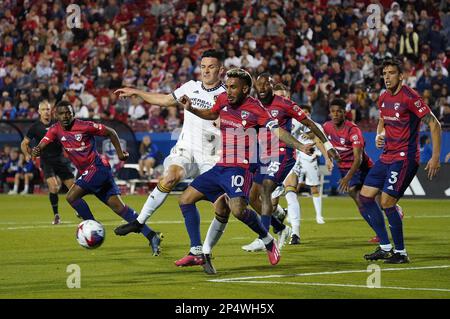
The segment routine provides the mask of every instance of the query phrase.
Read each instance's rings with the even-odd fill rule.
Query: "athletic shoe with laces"
[[[407,255],[404,255],[400,253],[396,252],[391,255],[390,257],[385,259],[384,262],[384,263],[389,264],[398,264],[409,263],[410,261]]]
[[[277,242],[274,238],[267,246],[266,244],[266,249],[269,260],[269,262],[272,264],[270,265],[275,265],[279,262],[281,257],[280,252],[278,248]]]
[[[393,250],[392,249],[388,251],[383,250],[380,246],[378,246],[375,251],[374,253],[364,255],[364,258],[367,260],[373,261],[381,259],[386,259],[390,258],[393,254]]]
[[[204,254],[204,264],[202,264],[202,266],[204,270],[205,273],[212,275],[218,273],[213,265],[211,260],[212,258],[211,254]]]
[[[114,231],[116,235],[123,236],[124,236],[131,232],[138,233],[140,233],[144,225],[139,223],[139,221],[137,220],[135,220],[131,222],[117,227]]]
[[[281,231],[277,233],[278,237],[279,249],[281,250],[284,245],[285,245],[287,241],[290,237],[292,233],[292,229],[291,227],[286,225],[286,227]]]
[[[19,193],[17,191],[11,190],[8,192],[8,195],[16,195]]]
[[[251,252],[262,251],[266,249],[266,248],[262,240],[258,238],[256,238],[253,242],[247,245],[242,246],[242,249],[246,251]]]
[[[155,232],[151,237],[149,240],[149,244],[152,249],[153,253],[153,256],[159,256],[161,249],[160,244],[163,238],[164,238],[163,234],[159,232]]]
[[[175,265],[179,267],[183,267],[192,266],[201,265],[205,264],[205,258],[203,254],[199,255],[195,255],[191,253],[189,253],[189,254],[180,259],[176,261],[175,260]]]
[[[368,240],[369,243],[374,243],[379,244],[380,240],[378,236],[375,236]]]
[[[54,216],[54,220],[52,222],[53,225],[61,224],[61,220],[59,214],[55,214]]]
[[[295,234],[292,234],[291,239],[290,237],[289,245],[296,245],[300,244],[300,237]]]
[[[287,215],[287,208],[282,208],[283,212],[282,213],[277,210],[275,210],[275,211],[272,216],[273,216],[279,220],[281,224],[282,223],[283,223]]]

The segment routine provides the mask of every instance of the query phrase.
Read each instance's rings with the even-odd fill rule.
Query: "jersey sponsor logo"
[[[241,117],[243,120],[247,119],[250,114],[248,111],[241,111]]]
[[[279,110],[271,110],[271,113],[272,117],[277,117],[279,113]]]
[[[398,117],[384,116],[383,117],[384,120],[398,121],[399,119]]]
[[[75,134],[75,138],[77,141],[81,141],[82,139],[82,134]]]

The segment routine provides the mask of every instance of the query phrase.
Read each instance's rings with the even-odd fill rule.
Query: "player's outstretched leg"
[[[134,222],[139,215],[131,208],[123,203],[120,195],[112,195],[107,199],[97,194],[97,197],[104,202],[117,214],[126,221],[130,223]],[[153,231],[151,228],[146,225],[142,225],[139,232],[149,241],[149,245],[152,250],[153,256],[158,256],[160,253],[160,244],[163,237],[161,233]]]
[[[87,194],[87,193],[84,189],[79,186],[75,184],[71,187],[66,195],[66,199],[69,204],[74,208],[79,216],[84,220],[95,220],[95,219],[89,207],[86,202],[82,199],[83,196]]]

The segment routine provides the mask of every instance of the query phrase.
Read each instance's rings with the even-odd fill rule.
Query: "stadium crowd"
[[[129,123],[136,131],[170,131],[182,125],[183,110],[163,109],[154,105],[146,105],[140,98],[118,99],[113,90],[125,86],[132,86],[152,92],[170,93],[180,84],[200,76],[199,59],[202,51],[212,48],[225,50],[225,68],[243,67],[254,75],[266,71],[272,73],[276,82],[282,82],[291,89],[293,99],[298,103],[312,105],[312,118],[321,124],[328,118],[328,101],[339,96],[345,98],[349,117],[367,130],[375,128],[378,113],[376,102],[383,85],[378,66],[385,57],[402,56],[404,60],[406,83],[419,92],[445,127],[450,126],[450,80],[449,75],[450,55],[450,1],[356,1],[339,0],[295,1],[251,0],[153,1],[112,0],[80,1],[82,27],[70,29],[66,22],[66,8],[71,1],[11,0],[2,2],[0,13],[0,119],[37,119],[36,109],[39,101],[45,98],[53,103],[63,98],[72,101],[78,118],[113,119]],[[380,28],[369,29],[367,7],[371,2],[382,5]]]

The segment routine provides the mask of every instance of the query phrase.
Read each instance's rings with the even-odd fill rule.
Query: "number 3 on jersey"
[[[242,191],[240,187],[242,187],[244,183],[244,177],[241,175],[232,175],[231,178],[231,187],[233,188],[237,187],[235,191],[237,193]]]
[[[389,172],[391,173],[391,176],[389,180],[388,180],[390,184],[394,184],[396,183],[398,179],[397,177],[399,173],[394,171]]]

